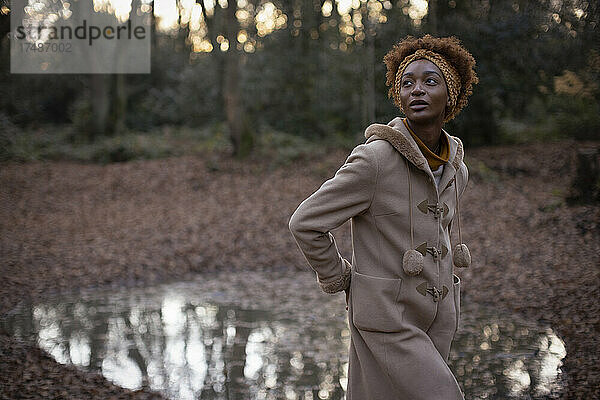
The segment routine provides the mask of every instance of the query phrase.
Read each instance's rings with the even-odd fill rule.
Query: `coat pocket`
[[[460,289],[461,283],[460,279],[457,275],[453,274],[453,279],[454,301],[456,312],[456,322],[455,335],[459,327],[460,315]]]
[[[398,301],[400,294],[402,280],[399,278],[394,279],[377,277],[361,274],[352,269],[351,288],[350,298],[352,309],[352,322],[359,329],[367,331],[386,332],[400,331],[402,320],[402,311]]]

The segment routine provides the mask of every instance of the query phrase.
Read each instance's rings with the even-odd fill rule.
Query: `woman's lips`
[[[415,104],[408,107],[410,108],[410,109],[415,111],[419,111],[424,109],[429,106],[427,105],[429,104]]]

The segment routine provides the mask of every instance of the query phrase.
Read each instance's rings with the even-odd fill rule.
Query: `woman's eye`
[[[402,86],[407,86],[413,82],[409,81],[404,81],[402,84]]]
[[[437,82],[435,79],[431,78],[427,79],[427,82],[430,83],[436,84]]]

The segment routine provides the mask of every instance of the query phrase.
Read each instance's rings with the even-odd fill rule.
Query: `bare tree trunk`
[[[365,126],[375,121],[375,50],[374,52],[375,31],[373,24],[369,21],[368,12],[366,4],[362,4],[361,7],[362,20],[364,21],[364,31],[366,38],[366,47],[364,50],[366,54],[364,68],[366,79],[363,80],[363,94],[362,125]]]
[[[219,98],[223,98],[224,103],[224,80],[225,58],[220,50],[220,46],[216,39],[218,35],[222,33],[220,30],[221,28],[219,24],[219,17],[222,13],[218,2],[214,2],[214,10],[211,18],[209,17],[205,5],[207,1],[206,0],[202,0],[202,13],[207,29],[207,37],[211,43],[212,49],[211,56],[216,61],[214,63],[217,79],[216,85],[218,86],[217,91]],[[222,115],[218,115],[217,118],[223,117]]]
[[[370,124],[375,121],[375,51],[375,47],[374,43],[375,39],[375,30],[371,23],[370,26],[368,32],[367,38],[368,50],[367,81],[368,86],[366,96],[367,94],[367,104],[368,120]]]
[[[183,26],[182,18],[182,14],[179,12],[178,21],[179,28],[177,32],[178,45],[182,46],[182,51],[180,52],[182,59],[184,65],[188,63],[190,59],[190,52],[191,54],[190,47],[191,43],[189,38],[190,34],[190,21]],[[177,3],[181,3],[178,0]]]
[[[114,130],[116,135],[123,134],[126,130],[126,124],[127,102],[128,95],[127,90],[127,82],[126,78],[124,74],[117,74],[116,77],[115,104],[115,128]]]
[[[438,7],[437,0],[429,0],[428,3],[427,24],[430,34],[436,35],[438,31]]]
[[[237,46],[237,36],[239,29],[238,22],[236,16],[237,6],[237,2],[233,0],[229,0],[226,12],[226,35],[229,42],[229,47],[225,57],[225,88],[224,99],[227,123],[234,156],[245,156],[250,152],[251,145],[244,137],[244,129],[243,116],[240,92],[240,72],[239,68],[240,56]]]
[[[109,103],[110,85],[110,75],[102,74],[90,74],[91,84],[91,94],[92,116],[92,129],[90,133],[92,138],[96,136],[106,134],[108,130]]]
[[[571,203],[589,203],[600,202],[600,147],[585,147],[578,150],[577,155],[577,164],[576,175],[573,180],[571,190],[567,200]]]

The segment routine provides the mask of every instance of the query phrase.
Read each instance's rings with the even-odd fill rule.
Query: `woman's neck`
[[[440,139],[442,127],[442,122],[438,123],[438,122],[433,123],[421,124],[416,123],[407,119],[407,122],[411,129],[428,148],[433,151],[438,145]]]

